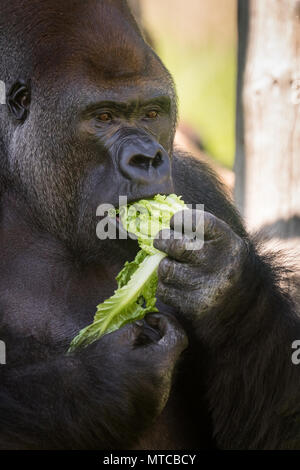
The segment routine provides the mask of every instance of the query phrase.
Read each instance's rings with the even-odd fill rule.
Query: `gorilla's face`
[[[23,83],[20,90],[26,98],[19,96],[19,103],[16,107],[20,120],[20,109],[26,104],[22,123],[17,126],[11,147],[11,170],[31,207],[35,209],[39,221],[45,228],[81,252],[104,250],[104,244],[96,239],[97,208],[100,204],[109,203],[117,208],[120,194],[130,201],[152,196],[157,193],[167,194],[172,192],[171,159],[176,111],[173,97],[165,86],[153,80],[145,80],[138,85],[127,82],[117,86],[97,87],[86,81],[81,84],[78,79],[68,82],[55,80],[55,87],[41,89],[41,81],[36,89],[26,90]],[[27,102],[31,95],[31,104]],[[14,104],[11,99],[12,110]]]
[[[167,90],[156,88],[154,83],[148,83],[143,86],[125,86],[121,89],[109,90],[99,95],[99,99],[93,101],[82,107],[79,114],[78,129],[78,138],[94,163],[86,176],[86,186],[93,191],[93,198],[98,204],[104,201],[117,205],[119,195],[126,195],[129,201],[151,196],[157,193],[169,193],[172,189],[170,156],[172,152],[173,128],[171,111],[172,101]]]

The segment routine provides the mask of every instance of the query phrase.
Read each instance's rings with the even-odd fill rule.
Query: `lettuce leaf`
[[[140,248],[149,254],[152,255],[158,252],[153,246],[153,240],[159,231],[170,226],[170,220],[175,213],[186,208],[186,206],[179,196],[172,194],[167,196],[157,195],[152,199],[147,199],[141,200],[120,208],[120,216],[123,227],[129,232],[134,234],[137,237]]]
[[[160,230],[169,227],[171,217],[177,212],[186,207],[183,201],[176,195],[163,196],[157,195],[152,199],[146,199],[120,208],[120,219],[125,229],[135,235],[141,248],[133,261],[126,263],[116,278],[118,287],[112,296],[98,306],[93,323],[82,329],[76,337],[72,340],[68,352],[72,352],[79,347],[85,347],[98,339],[102,336],[118,329],[130,322],[143,318],[147,313],[157,311],[156,304],[156,292],[158,279],[157,271],[160,261],[167,255],[154,248],[153,239]]]

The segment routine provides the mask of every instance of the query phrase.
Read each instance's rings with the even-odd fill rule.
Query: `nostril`
[[[163,159],[161,151],[158,151],[155,156],[152,163],[153,167],[156,168],[162,163],[162,159]]]
[[[161,151],[158,151],[154,157],[150,157],[142,154],[138,154],[131,157],[128,163],[131,166],[143,168],[148,170],[152,165],[155,169],[156,168],[162,163],[163,157]]]
[[[149,168],[151,164],[151,158],[148,157],[141,154],[139,154],[131,157],[129,163],[130,166],[139,167],[146,168],[144,169],[149,169]]]

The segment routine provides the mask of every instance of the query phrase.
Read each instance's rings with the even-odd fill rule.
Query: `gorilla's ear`
[[[10,111],[18,121],[25,121],[26,118],[29,112],[31,98],[30,91],[30,87],[29,83],[25,83],[24,81],[19,81],[14,83],[9,92],[7,98],[7,105]]]

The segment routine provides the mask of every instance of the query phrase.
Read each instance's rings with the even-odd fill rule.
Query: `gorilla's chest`
[[[13,337],[30,336],[37,339],[41,338],[55,345],[56,341],[71,340],[78,331],[92,321],[98,303],[111,294],[115,286],[113,279],[103,269],[88,269],[82,272],[61,258],[48,258],[43,250],[38,257],[23,250],[23,253],[9,256],[0,256],[0,306],[2,330],[8,330]]]
[[[195,418],[191,413],[191,411],[184,398],[184,394],[180,386],[175,385],[172,390],[166,406],[162,413],[150,429],[145,432],[134,449],[155,450],[173,450],[199,448],[200,442],[203,449],[210,448],[211,444],[208,428],[204,425],[201,431],[199,425],[197,429],[193,425]]]

